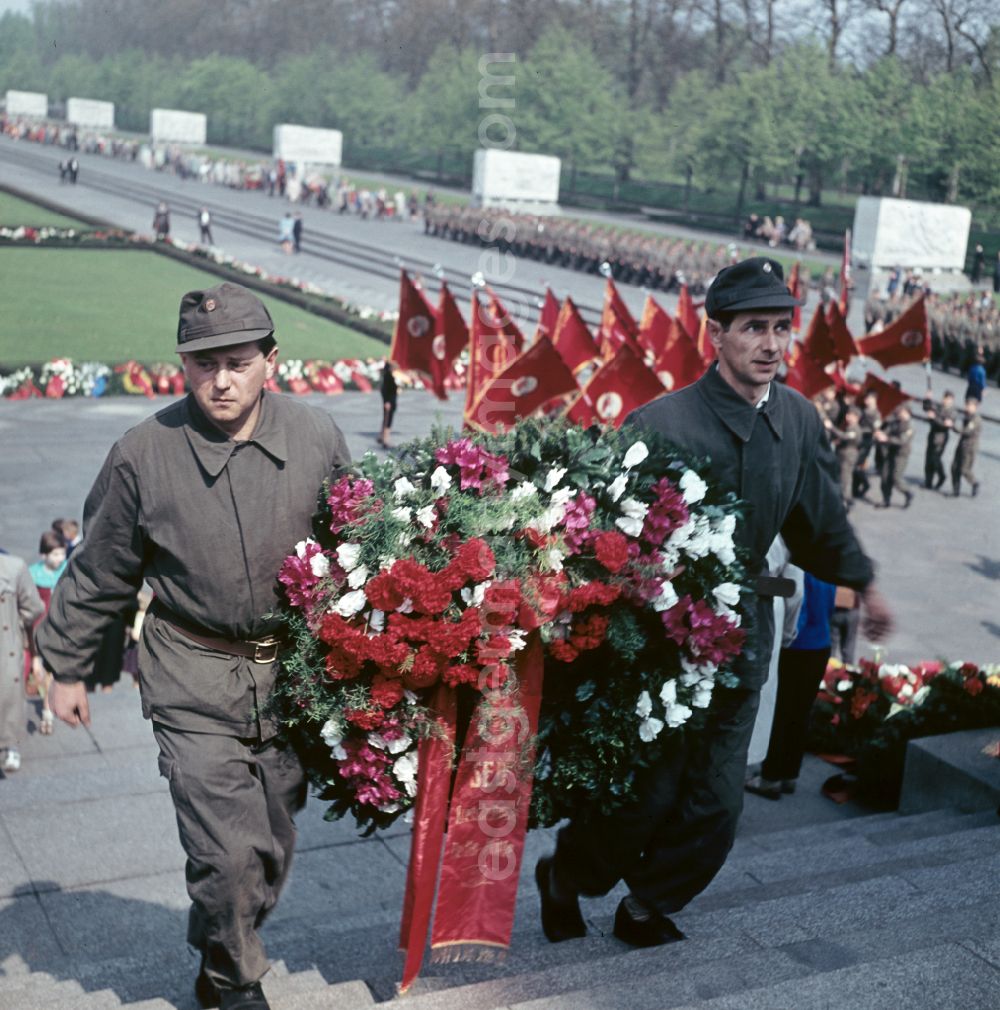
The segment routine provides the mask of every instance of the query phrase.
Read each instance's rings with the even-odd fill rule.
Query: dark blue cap
[[[754,309],[778,309],[793,308],[803,303],[792,295],[785,283],[781,263],[766,257],[756,257],[739,262],[720,271],[709,288],[705,299],[705,312],[709,318],[715,319],[720,312],[739,312]]]

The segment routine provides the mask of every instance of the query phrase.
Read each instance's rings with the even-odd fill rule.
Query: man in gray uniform
[[[153,724],[161,773],[169,781],[187,866],[186,877],[192,902],[188,939],[203,955],[195,991],[202,1006],[237,1010],[264,1010],[268,1005],[258,982],[269,966],[257,929],[275,903],[288,872],[295,840],[294,814],[305,802],[306,784],[299,760],[279,743],[265,707],[276,673],[275,612],[278,568],[297,542],[309,535],[321,481],[350,460],[344,437],[328,413],[262,389],[276,369],[277,350],[270,313],[250,291],[228,282],[209,290],[189,292],[181,301],[177,348],[192,393],[128,431],[111,449],[83,509],[85,538],[57,587],[35,639],[44,663],[56,675],[50,703],[57,716],[72,725],[90,723],[84,680],[106,627],[134,598],[145,579],[156,596],[141,630],[139,665],[143,713]]]
[[[652,401],[631,414],[627,423],[661,433],[696,456],[709,458],[708,473],[715,482],[749,503],[748,516],[737,526],[737,539],[748,552],[753,591],[746,594],[742,608],[753,609],[756,640],[748,643],[735,668],[741,683],[733,689],[716,688],[705,728],[680,736],[662,764],[639,775],[636,802],[608,817],[581,813],[560,831],[554,856],[541,859],[535,873],[542,900],[542,925],[552,942],[586,934],[577,896],[605,894],[622,878],[631,890],[616,912],[614,934],[632,946],[653,946],[684,938],[669,917],[703,890],[721,868],[732,845],[742,804],[747,751],[774,637],[772,596],[784,594],[784,587],[762,574],[769,545],[780,532],[790,549],[792,562],[826,581],[861,591],[869,636],[880,639],[889,629],[892,617],[873,584],[873,569],[849,525],[836,478],[837,466],[816,409],[799,394],[773,381],[789,343],[794,300],[785,286],[780,263],[756,257],[721,270],[706,295],[708,331],[719,360],[697,383]]]
[[[959,441],[954,454],[951,470],[954,497],[960,497],[962,477],[971,485],[971,493],[974,498],[979,491],[979,483],[975,477],[973,470],[982,424],[982,420],[978,413],[979,402],[974,396],[966,400],[965,410],[959,430]]]

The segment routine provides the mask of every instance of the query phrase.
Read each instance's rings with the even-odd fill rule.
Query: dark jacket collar
[[[780,439],[782,434],[783,398],[786,391],[779,383],[772,381],[767,402],[759,409],[750,404],[733,389],[719,374],[717,363],[713,363],[696,384],[699,393],[722,422],[744,443],[749,441],[758,416],[763,416],[775,435]]]
[[[201,466],[210,477],[217,477],[226,466],[233,452],[240,443],[232,439],[211,423],[199,407],[192,394],[188,394],[185,402],[187,412],[185,434]],[[248,441],[257,445],[279,463],[288,459],[287,434],[278,422],[276,407],[273,396],[265,391],[261,394],[261,410],[254,433]]]

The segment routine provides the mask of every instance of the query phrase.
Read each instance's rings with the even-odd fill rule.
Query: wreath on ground
[[[544,654],[544,684],[533,746],[531,824],[547,826],[590,803],[607,813],[632,797],[635,773],[655,762],[673,732],[697,732],[715,690],[736,685],[730,665],[745,643],[740,604],[746,586],[744,562],[733,540],[740,504],[703,477],[698,463],[654,435],[526,421],[504,433],[463,436],[440,429],[385,461],[370,455],[323,486],[313,537],[298,544],[281,569],[285,639],[275,703],[277,714],[297,745],[331,819],[350,813],[368,830],[386,826],[411,810],[417,793],[417,744],[437,731],[431,695],[443,685],[467,700],[466,711],[488,699],[517,699],[519,655],[536,635]]]

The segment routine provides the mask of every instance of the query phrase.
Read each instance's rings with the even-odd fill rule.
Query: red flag
[[[552,342],[567,366],[576,373],[600,355],[590,331],[571,298],[567,297],[560,311],[552,338]]]
[[[468,426],[493,433],[500,427],[509,427],[519,418],[529,416],[553,398],[578,391],[578,385],[572,373],[548,338],[540,335],[529,349],[516,358],[505,370],[484,387],[467,419]]]
[[[639,337],[640,343],[654,355],[654,372],[667,390],[677,390],[697,380],[704,371],[705,364],[694,343],[680,324],[666,313],[653,298],[648,296],[643,316]]]
[[[664,393],[664,387],[658,378],[629,346],[625,344],[611,361],[602,364],[567,410],[566,417],[577,424],[606,423],[619,428],[631,411]]]
[[[647,295],[636,341],[642,349],[652,355],[654,361],[660,356],[666,347],[673,339],[678,326],[677,322],[654,300],[652,295]]]
[[[805,337],[801,343],[813,362],[822,368],[834,362],[837,358],[827,316],[821,303],[816,308]],[[794,345],[790,345],[789,350],[790,354]]]
[[[813,357],[806,344],[799,342],[790,345],[788,356],[788,367],[786,377],[786,385],[810,399],[825,389],[835,384],[834,380]]]
[[[883,417],[887,417],[901,404],[912,398],[904,393],[897,387],[881,379],[869,371],[862,386],[859,398],[863,400],[864,396],[873,391],[876,393],[878,408]]]
[[[394,329],[389,359],[402,369],[421,372],[430,377],[432,370],[433,351],[432,346],[437,323],[435,310],[431,307],[422,291],[410,278],[406,271],[401,270],[399,314]]]
[[[677,319],[684,328],[690,338],[694,341],[698,341],[701,327],[698,311],[695,307],[687,285],[685,284],[681,286],[677,311]]]
[[[536,334],[546,336],[550,339],[553,339],[560,312],[560,306],[551,289],[547,286],[545,297],[540,313]]]
[[[613,280],[609,277],[606,284],[601,321],[598,333],[598,340],[602,356],[606,359],[612,358],[623,345],[629,344],[633,350],[638,350],[637,339],[639,328],[618,291]]]
[[[489,305],[493,318],[493,325],[503,332],[510,344],[519,352],[524,348],[525,339],[513,316],[509,313],[492,290],[486,287],[489,298]]]
[[[838,361],[846,364],[859,353],[857,345],[853,336],[849,331],[846,320],[838,303],[831,301],[828,310],[828,329],[834,358]]]
[[[931,351],[931,338],[923,295],[880,333],[868,335],[858,343],[858,351],[861,355],[875,359],[885,368],[910,363],[918,363],[929,359]]]
[[[851,282],[851,230],[847,228],[845,232],[840,279],[840,291],[839,302],[841,313],[846,317],[848,313]]]
[[[800,302],[804,300],[802,297],[802,289],[800,261],[796,261],[793,266],[786,284],[791,295]],[[792,329],[794,333],[800,332],[801,328],[802,305],[798,305],[793,308]]]
[[[708,331],[708,317],[703,315],[700,320],[696,341],[696,347],[705,365],[710,365],[716,358],[715,348],[711,341]]]
[[[459,307],[447,284],[442,281],[439,297],[439,302],[435,318],[435,333],[432,345],[431,376],[433,390],[440,400],[447,399],[447,381],[453,370],[454,361],[469,342],[469,332]]]
[[[481,303],[475,291],[472,298],[472,312],[469,333],[469,364],[464,415],[468,419],[483,389],[517,357],[518,350],[514,342],[514,337],[505,330],[501,319],[495,311],[493,301],[487,304]]]

